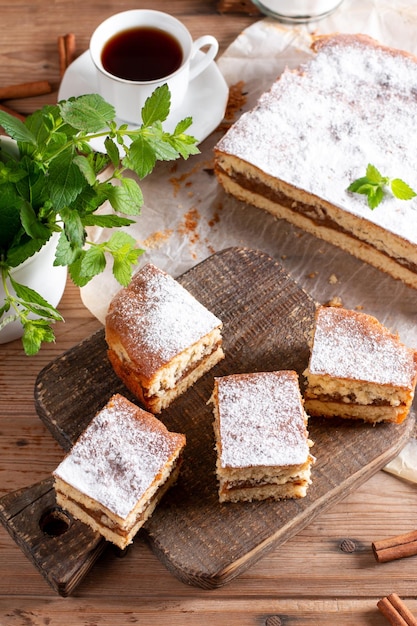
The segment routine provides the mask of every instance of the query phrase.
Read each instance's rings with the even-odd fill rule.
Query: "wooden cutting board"
[[[375,427],[359,422],[311,418],[309,425],[310,436],[315,443],[312,452],[318,458],[312,472],[313,482],[305,499],[276,502],[232,503],[219,504],[217,494],[212,408],[207,404],[213,388],[213,377],[242,372],[294,369],[299,373],[302,389],[305,383],[302,374],[308,363],[309,353],[308,340],[312,329],[316,304],[286,273],[277,262],[262,252],[239,248],[230,248],[212,256],[180,277],[178,281],[222,320],[226,358],[159,416],[169,429],[187,434],[187,444],[183,467],[177,485],[170,490],[141,531],[157,555],[170,571],[185,583],[205,588],[213,588],[223,585],[245,570],[269,550],[281,544],[303,528],[329,506],[343,498],[394,457],[410,437],[415,421],[414,413],[401,425],[381,424]],[[40,417],[64,449],[68,450],[95,414],[116,391],[135,401],[115,375],[107,359],[104,331],[100,330],[55,360],[40,372],[35,387],[36,406]],[[14,534],[20,536],[25,532],[14,519]],[[3,524],[8,518],[10,501],[3,509]],[[82,526],[76,530],[82,537],[86,531]],[[87,569],[81,552],[79,558],[84,564],[83,575]],[[65,532],[59,539],[65,546]],[[73,590],[67,579],[66,590]]]

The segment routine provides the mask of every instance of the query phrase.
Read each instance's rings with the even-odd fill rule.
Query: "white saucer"
[[[164,128],[169,132],[173,131],[177,123],[185,117],[192,116],[193,122],[186,133],[192,135],[200,142],[203,141],[218,125],[224,117],[228,96],[228,86],[216,63],[212,62],[201,74],[191,81],[182,106],[176,111],[172,113],[164,123]],[[58,94],[58,100],[65,100],[71,97],[98,92],[96,72],[88,49],[68,67],[63,77]],[[103,152],[104,140],[91,141],[93,149]],[[123,124],[122,120],[115,119],[118,123]]]

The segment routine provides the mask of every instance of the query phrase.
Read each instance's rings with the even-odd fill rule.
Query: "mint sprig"
[[[54,264],[68,267],[73,282],[81,287],[102,271],[110,258],[114,275],[121,285],[128,285],[139,256],[143,253],[132,236],[122,231],[114,232],[105,242],[98,244],[88,239],[88,227],[119,228],[130,226],[141,211],[143,197],[139,182],[128,174],[133,171],[140,181],[151,173],[158,161],[172,161],[199,153],[196,139],[186,133],[193,121],[188,117],[179,122],[173,132],[168,132],[162,127],[170,112],[171,99],[168,85],[162,85],[148,98],[141,112],[142,125],[132,128],[125,124],[118,125],[115,120],[115,109],[98,94],[88,94],[46,106],[32,114],[23,122],[0,110],[0,125],[17,143],[19,155],[1,145],[0,153],[0,266],[5,294],[4,302],[0,304],[0,328],[19,318],[24,328],[23,344],[27,354],[35,354],[42,342],[54,340],[50,324],[62,318],[39,294],[13,283],[10,271],[42,248],[54,232],[61,232]],[[91,141],[103,139],[104,152],[94,152]],[[112,208],[107,211],[97,211],[106,201]],[[38,319],[32,320],[29,313],[36,313]]]
[[[5,295],[2,307],[0,307],[0,330],[5,327],[8,323],[18,320],[22,323],[23,331],[22,342],[26,355],[35,355],[40,349],[42,342],[52,342],[55,338],[50,324],[57,321],[63,321],[61,314],[52,306],[38,293],[34,290],[17,282],[11,277],[9,277],[6,269],[2,267],[2,282]],[[30,314],[36,314],[37,318],[33,319]],[[8,278],[12,289],[9,289]]]
[[[366,195],[368,204],[371,209],[375,209],[382,201],[389,190],[395,198],[402,200],[409,200],[417,195],[415,191],[405,182],[399,178],[391,178],[383,176],[374,165],[368,164],[366,171],[366,175],[355,180],[348,186],[348,191],[361,194]]]

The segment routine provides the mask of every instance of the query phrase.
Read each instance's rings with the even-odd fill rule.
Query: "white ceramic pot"
[[[67,277],[67,266],[53,266],[59,233],[54,233],[43,248],[40,251],[12,270],[12,275],[14,280],[35,290],[49,303],[56,308],[61,299],[65,288]],[[0,344],[6,343],[22,336],[23,330],[19,319],[6,325],[0,332]],[[0,280],[0,303],[3,304],[5,296],[3,286]],[[4,315],[13,315],[12,311]]]
[[[253,0],[254,4],[258,6],[263,13],[284,22],[293,23],[302,23],[324,18],[335,10],[342,2],[342,0]]]

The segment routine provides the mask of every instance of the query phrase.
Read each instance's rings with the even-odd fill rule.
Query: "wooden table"
[[[140,538],[122,560],[109,548],[70,598],[57,596],[4,530],[0,527],[0,626],[42,625],[124,626],[129,624],[200,625],[211,623],[227,626],[335,626],[382,626],[387,623],[375,606],[379,599],[394,591],[404,599],[411,610],[417,615],[417,592],[416,557],[385,564],[377,564],[370,549],[373,540],[410,531],[417,527],[416,487],[380,471],[347,498],[329,509],[295,537],[266,556],[243,574],[224,587],[208,591],[184,585],[169,573]],[[0,496],[47,478],[60,461],[63,453],[36,414],[33,393],[36,376],[43,366],[101,326],[82,304],[77,288],[69,282],[59,308],[67,322],[56,327],[56,344],[45,346],[36,357],[24,357],[19,340],[0,347]],[[68,32],[75,32],[78,52],[86,50],[93,27],[112,13],[131,8],[146,7],[148,3],[112,1],[105,2],[16,0],[12,3],[1,2],[0,85],[45,79],[53,83],[54,91],[49,95],[6,103],[25,114],[46,102],[54,102],[60,79],[57,51],[57,37]],[[169,11],[185,22],[195,37],[210,32],[218,36],[222,51],[247,26],[259,17],[244,11],[248,3],[241,3],[243,11],[239,14],[219,13],[215,2],[176,0],[169,4]],[[166,10],[167,2],[152,2],[152,8]]]

